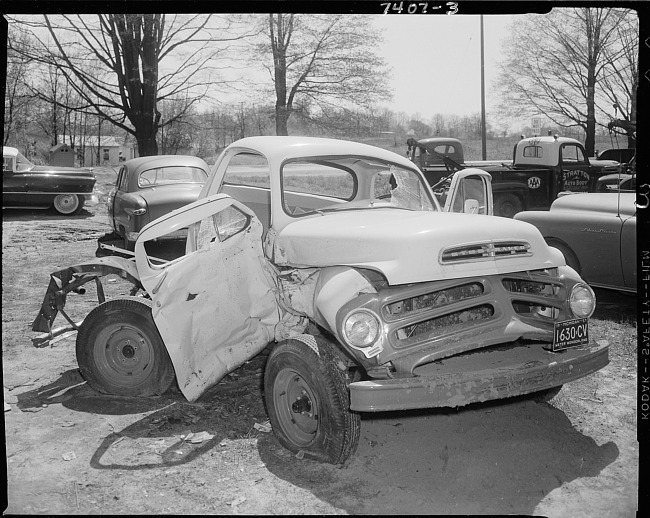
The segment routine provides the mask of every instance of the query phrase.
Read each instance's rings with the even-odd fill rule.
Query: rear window
[[[167,166],[148,170],[141,173],[138,179],[138,183],[139,187],[144,188],[150,187],[156,185],[160,185],[180,183],[204,183],[207,179],[207,174],[203,169],[189,166]]]
[[[523,151],[523,157],[538,158],[542,158],[543,156],[543,148],[540,146],[526,146]]]

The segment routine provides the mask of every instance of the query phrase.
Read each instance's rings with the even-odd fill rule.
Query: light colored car
[[[33,208],[46,209],[52,207],[60,214],[68,216],[78,214],[82,209],[86,201],[96,201],[93,191],[96,180],[92,169],[55,166],[41,166],[33,164],[21,153],[16,148],[3,146],[3,208]]]
[[[159,155],[132,159],[123,163],[119,169],[115,187],[109,194],[107,205],[110,219],[115,232],[124,240],[124,247],[131,251],[139,233],[145,225],[171,211],[196,200],[209,173],[209,165],[199,157],[180,155]]]
[[[637,263],[636,218],[635,193],[581,193],[564,196],[556,200],[548,211],[525,211],[516,215],[515,219],[533,224],[538,228],[549,245],[559,249],[565,257],[568,265],[575,269],[582,278],[594,287],[614,289],[631,292],[637,292]]]
[[[149,395],[164,392],[175,379],[188,401],[194,401],[227,374],[272,344],[264,375],[264,400],[275,435],[287,449],[318,460],[341,464],[352,454],[359,442],[360,412],[449,407],[531,393],[551,397],[566,383],[596,371],[608,363],[608,346],[589,341],[588,319],[595,307],[595,296],[558,251],[547,246],[536,227],[519,221],[494,217],[489,173],[469,168],[454,174],[442,207],[418,168],[405,157],[373,146],[337,140],[290,137],[253,137],[234,142],[223,151],[197,201],[146,225],[135,243],[135,261],[109,256],[55,272],[33,330],[49,332],[36,342],[41,346],[62,330],[50,330],[68,292],[109,273],[117,273],[145,292],[146,298],[124,297],[100,302],[78,328],[77,357],[82,375],[99,392],[129,395]],[[148,255],[145,244],[187,226],[186,255],[165,263]]]

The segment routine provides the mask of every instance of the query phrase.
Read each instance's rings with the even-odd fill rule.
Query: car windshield
[[[166,166],[143,171],[138,178],[138,186],[142,188],[147,188],[153,186],[182,183],[198,183],[203,184],[207,179],[207,174],[202,168],[187,166]]]
[[[431,197],[430,192],[422,178],[415,170],[405,168],[373,158],[344,156],[346,157],[323,157],[296,159],[285,162],[281,170],[281,179],[283,206],[285,213],[295,217],[316,213],[322,214],[333,211],[350,210],[371,210],[381,208],[388,208],[421,211],[440,211],[438,203]]]

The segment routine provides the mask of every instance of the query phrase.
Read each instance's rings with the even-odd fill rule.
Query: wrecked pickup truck
[[[287,449],[321,461],[341,464],[356,450],[360,431],[360,413],[436,407],[453,407],[524,394],[551,396],[564,384],[592,373],[608,364],[608,345],[589,341],[588,320],[595,308],[595,294],[566,263],[560,251],[547,246],[537,228],[523,222],[493,217],[489,173],[471,168],[454,175],[442,206],[417,167],[404,157],[376,147],[338,140],[290,137],[249,137],[229,145],[218,160],[198,200],[146,225],[135,244],[135,259],[104,257],[54,272],[33,330],[45,333],[35,341],[41,346],[61,331],[51,326],[59,312],[78,330],[76,350],[80,371],[91,387],[103,393],[149,395],[164,392],[175,380],[187,400],[194,401],[227,374],[271,345],[264,376],[264,400],[275,435]],[[99,303],[79,325],[63,311],[67,295],[89,282],[96,282]],[[150,257],[147,243],[187,226],[186,255],[166,262]],[[132,296],[106,300],[100,278],[115,273],[133,284]]]
[[[448,175],[467,167],[477,167],[489,172],[492,178],[495,215],[512,218],[515,214],[524,210],[548,210],[553,202],[561,193],[574,192],[597,192],[599,177],[620,172],[620,163],[612,160],[589,160],[582,144],[573,138],[551,136],[523,138],[514,146],[512,161],[483,161],[465,162],[461,143],[456,139],[436,137],[409,142],[408,156],[421,168],[430,185],[435,189]]]

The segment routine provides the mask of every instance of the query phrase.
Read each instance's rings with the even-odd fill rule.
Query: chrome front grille
[[[532,255],[531,246],[527,241],[519,241],[509,240],[507,241],[490,241],[453,246],[445,248],[441,252],[439,260],[440,264],[445,264],[505,258],[516,256],[527,256]]]
[[[390,321],[407,316],[413,315],[428,309],[439,308],[455,303],[481,296],[484,292],[484,285],[478,282],[454,286],[425,294],[404,299],[387,305],[386,319]]]
[[[490,320],[494,314],[494,307],[488,304],[478,306],[453,312],[435,318],[429,319],[397,330],[397,339],[402,340],[434,332],[439,333],[442,329],[447,334],[460,330],[464,330],[473,325]]]

